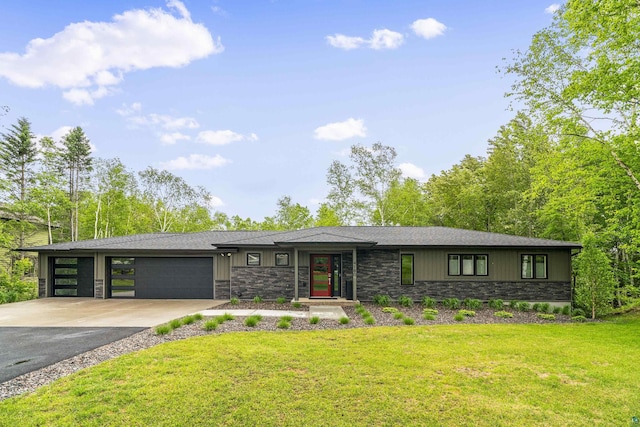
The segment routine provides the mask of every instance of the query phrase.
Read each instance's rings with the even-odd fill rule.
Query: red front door
[[[310,296],[315,297],[319,297],[324,296],[329,298],[332,294],[332,259],[331,255],[311,255],[311,277]]]

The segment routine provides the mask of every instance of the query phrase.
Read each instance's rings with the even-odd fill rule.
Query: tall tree
[[[575,261],[576,278],[575,299],[577,305],[587,310],[593,319],[608,312],[611,306],[615,282],[609,259],[605,253],[597,246],[596,238],[593,234],[589,233],[584,236],[583,242],[584,248]]]
[[[297,203],[292,203],[290,196],[282,196],[277,203],[278,207],[275,218],[276,225],[278,229],[287,230],[295,230],[309,227],[313,225],[313,217],[308,208]]]
[[[70,237],[72,242],[78,240],[79,232],[79,217],[81,193],[85,186],[87,175],[92,169],[92,162],[90,142],[81,127],[76,127],[63,137],[62,144],[63,145],[62,156],[64,167],[67,172],[69,197],[72,207],[69,213]]]

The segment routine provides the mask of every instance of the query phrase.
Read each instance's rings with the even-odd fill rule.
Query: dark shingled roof
[[[291,231],[210,231],[195,233],[166,233],[146,234],[62,243],[23,249],[31,251],[68,251],[72,250],[91,251],[123,250],[130,251],[206,251],[221,248],[266,246],[281,245],[285,246],[306,245],[317,243],[362,246],[394,247],[403,246],[458,247],[465,246],[473,247],[582,248],[578,243],[516,236],[494,233],[439,227],[385,227],[363,226],[347,226],[343,227],[320,227]]]

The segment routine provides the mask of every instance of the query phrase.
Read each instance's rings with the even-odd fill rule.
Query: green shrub
[[[287,322],[291,322],[293,319],[293,317],[289,315],[284,315],[286,316],[282,316],[281,319],[287,321]]]
[[[436,304],[436,300],[435,299],[428,296],[426,296],[422,298],[421,303],[425,308],[435,308]]]
[[[461,305],[460,300],[456,298],[444,298],[442,302],[443,306],[448,309],[459,309]]]
[[[197,313],[193,315],[194,319],[194,320],[198,321],[203,319],[203,317],[204,317],[202,313]]]
[[[581,315],[571,316],[572,321],[577,322],[585,322],[587,320],[585,316]]]
[[[339,323],[343,325],[347,324],[351,321],[350,320],[348,317],[344,316],[339,319]]]
[[[458,313],[454,316],[454,320],[459,322],[464,320],[465,316],[460,313]]]
[[[258,324],[261,319],[261,316],[250,316],[246,318],[244,324],[248,327],[254,327]]]
[[[227,313],[227,312],[217,318],[221,320],[219,323],[222,323],[226,321],[234,320],[235,318],[231,313]]]
[[[378,294],[373,297],[373,302],[378,305],[382,306],[386,306],[390,305],[392,301],[390,297],[391,296]]]
[[[277,328],[283,329],[287,329],[291,327],[291,323],[283,319],[279,319],[281,320],[277,323]]]
[[[510,308],[515,309],[513,310],[518,310],[518,307],[520,303],[520,301],[516,300],[511,300],[509,303]]]
[[[461,309],[463,310],[459,310],[458,313],[461,314],[466,317],[475,317],[476,313],[475,311],[471,310]]]
[[[554,306],[552,312],[555,314],[561,314],[562,310],[562,308],[558,306]]]
[[[292,306],[297,309],[301,308],[302,307],[302,303],[298,301],[296,301],[292,303]]]
[[[436,316],[434,314],[428,313],[423,313],[423,318],[426,320],[432,321],[436,319]]]
[[[415,324],[415,320],[414,319],[409,317],[405,317],[403,320],[404,324],[407,325],[413,325]]]
[[[477,299],[465,298],[462,303],[462,306],[470,310],[475,310],[479,309],[482,305],[481,301]]]
[[[423,314],[430,314],[435,316],[436,315],[439,313],[437,309],[430,308],[426,308],[423,310]]]
[[[393,318],[399,320],[404,318],[404,314],[400,312],[395,312],[393,317],[395,317]]]
[[[33,299],[37,297],[37,281],[34,279],[24,278],[25,274],[33,268],[33,262],[27,258],[15,260],[13,268],[11,272],[7,272],[0,270],[0,304],[23,301]]]
[[[253,302],[256,303],[261,303],[263,302],[263,298],[259,296],[255,296],[253,299]]]
[[[372,325],[376,322],[374,317],[372,316],[366,316],[368,317],[364,317],[364,323],[368,325]]]
[[[541,319],[544,320],[555,320],[556,318],[554,314],[542,313],[537,313],[536,316]]]
[[[580,316],[585,317],[586,315],[584,311],[580,308],[574,308],[571,312],[572,317]]]
[[[529,311],[531,307],[530,303],[522,301],[518,303],[517,309],[518,311],[525,312]]]
[[[501,299],[490,299],[488,302],[488,307],[494,309],[498,310],[502,310],[504,306],[504,301]]]
[[[398,297],[398,304],[404,307],[412,307],[414,303],[412,298],[408,296],[404,295],[400,295],[402,296]]]
[[[286,303],[286,298],[284,297],[278,297],[276,300],[276,301],[278,304],[282,304]]]
[[[182,325],[188,325],[194,323],[196,319],[195,318],[193,315],[190,315],[183,317],[181,320]]]
[[[165,335],[171,332],[173,329],[170,325],[166,324],[162,325],[160,325],[155,328],[155,331],[157,335]]]
[[[361,304],[363,303],[359,303],[359,302],[354,305],[354,306],[356,310],[359,309],[361,309],[365,307]]]
[[[176,329],[182,326],[182,322],[181,319],[173,319],[169,322],[169,326],[173,329]]]
[[[320,320],[321,319],[317,316],[314,316],[309,319],[310,324],[318,324]]]
[[[388,313],[397,313],[399,310],[397,308],[393,307],[384,307],[382,310],[383,312]]]
[[[540,312],[540,309],[541,303],[534,303],[532,307],[532,310],[535,312]]]
[[[359,313],[361,317],[366,318],[366,317],[370,317],[371,315],[371,313],[369,311],[365,310]]]
[[[549,313],[552,311],[551,306],[549,303],[542,303],[540,307],[540,312],[543,313]]]
[[[494,317],[495,316],[503,318],[513,318],[513,314],[509,312],[505,311],[498,311],[494,313]]]
[[[562,309],[561,313],[566,316],[572,315],[571,314],[571,307],[570,305],[566,305],[562,307]]]
[[[235,297],[234,297],[230,299],[230,304],[235,305],[239,304],[239,299]]]
[[[203,325],[203,329],[206,331],[211,331],[216,329],[218,325],[218,321],[215,319],[212,319],[205,321]]]
[[[360,306],[356,306],[355,311],[357,312],[355,313],[361,314],[367,311],[361,304]]]

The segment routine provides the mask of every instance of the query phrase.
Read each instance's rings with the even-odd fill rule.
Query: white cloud
[[[257,141],[258,137],[254,132],[248,135],[244,135],[228,130],[220,130],[216,131],[208,130],[199,132],[196,140],[197,142],[212,145],[226,145],[235,142],[247,140],[252,141]]]
[[[167,162],[161,162],[160,167],[167,170],[206,170],[224,166],[230,162],[230,160],[226,159],[219,155],[211,156],[200,154],[192,154],[187,157],[181,156]]]
[[[549,14],[553,14],[560,9],[560,5],[555,3],[550,5],[546,8],[545,9],[545,13]]]
[[[195,129],[200,127],[200,125],[196,119],[191,117],[175,117],[170,115],[153,113],[145,115],[140,114],[142,108],[140,103],[135,103],[130,106],[123,105],[123,108],[116,110],[119,115],[126,117],[127,121],[135,125],[142,126],[146,126],[154,128],[161,128],[166,130]]]
[[[413,178],[419,180],[425,179],[425,173],[423,169],[411,163],[401,163],[398,167],[401,171],[403,176],[409,178]]]
[[[380,30],[375,30],[370,40],[370,47],[373,49],[395,49],[402,45],[404,41],[404,36],[400,33],[396,32],[386,29]]]
[[[46,39],[38,38],[29,41],[23,54],[12,52],[0,53],[0,75],[16,85],[31,88],[54,86],[64,90],[63,97],[76,105],[90,105],[97,99],[113,93],[113,88],[123,80],[125,73],[157,67],[182,67],[193,61],[225,50],[219,40],[214,40],[205,26],[191,21],[190,15],[183,3],[177,0],[169,0],[167,4],[169,11],[161,9],[133,9],[114,16],[111,22],[83,22],[70,24],[61,31]],[[177,11],[179,16],[175,16],[171,10]]]
[[[209,199],[209,203],[208,203],[210,207],[215,208],[225,206],[225,204],[221,198],[212,195]]]
[[[400,33],[385,29],[373,31],[371,38],[367,40],[360,37],[354,37],[338,34],[326,36],[326,39],[331,46],[347,50],[355,49],[364,46],[377,50],[382,49],[394,49],[399,47],[404,41],[404,36]]]
[[[323,202],[323,199],[317,198],[310,198],[309,200],[309,204],[314,206],[319,205]]]
[[[359,37],[354,37],[346,36],[342,34],[337,34],[326,36],[326,39],[331,46],[342,49],[347,50],[355,49],[360,47],[367,42],[363,38]]]
[[[124,103],[121,109],[116,109],[116,113],[121,116],[125,117],[137,114],[141,111],[142,107],[141,103],[139,102],[135,102],[128,106]]]
[[[51,132],[50,136],[53,140],[57,142],[57,141],[61,141],[63,137],[67,135],[73,128],[72,126],[62,126]]]
[[[178,141],[183,140],[190,140],[191,138],[190,136],[183,134],[179,132],[174,132],[172,133],[166,133],[161,135],[160,138],[162,144],[165,145],[172,145],[177,143]]]
[[[366,137],[366,133],[367,129],[364,125],[364,120],[360,119],[349,118],[345,121],[332,123],[316,128],[314,134],[315,139],[335,141],[340,141],[355,137]]]
[[[418,19],[412,23],[411,27],[415,34],[426,39],[430,39],[439,36],[443,34],[447,28],[446,25],[440,22],[433,18],[428,18],[426,19]]]

